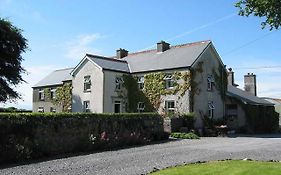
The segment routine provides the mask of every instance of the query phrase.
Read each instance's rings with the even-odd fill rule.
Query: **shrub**
[[[183,114],[180,116],[183,120],[185,128],[186,127],[189,129],[194,129],[195,115],[195,113],[186,113],[184,114]]]
[[[163,128],[163,119],[157,114],[151,113],[131,114],[103,114],[81,113],[2,113],[0,116],[0,163],[5,162],[14,162],[37,158],[44,156],[49,156],[75,152],[92,151],[102,149],[115,148],[115,147],[138,144],[144,144],[159,139],[165,139],[165,136]]]
[[[175,133],[171,133],[170,136],[174,138],[189,139],[199,139],[200,137],[195,134],[191,132],[187,133],[173,132]]]

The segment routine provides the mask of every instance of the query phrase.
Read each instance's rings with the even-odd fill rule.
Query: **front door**
[[[121,111],[121,102],[119,101],[115,101],[114,106],[114,113],[120,113]]]

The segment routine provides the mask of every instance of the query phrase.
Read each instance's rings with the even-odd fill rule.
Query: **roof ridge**
[[[127,61],[126,60],[122,60],[114,58],[112,58],[103,56],[88,54],[85,55],[87,56],[94,57],[94,58],[107,60],[110,61],[114,61],[118,62],[127,63]]]
[[[74,69],[74,67],[70,67],[72,68],[65,68],[53,70],[55,71],[53,72],[57,71],[61,71],[65,70]]]

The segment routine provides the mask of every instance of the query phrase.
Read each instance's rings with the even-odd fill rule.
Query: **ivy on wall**
[[[183,72],[176,71],[172,75],[174,86],[170,89],[166,89],[165,74],[164,72],[149,73],[144,76],[144,90],[139,90],[137,82],[137,77],[129,75],[124,75],[123,77],[125,86],[128,92],[128,112],[137,112],[137,108],[138,102],[145,102],[145,112],[149,112],[156,111],[160,108],[160,104],[162,103],[161,96],[164,95],[175,95],[179,93],[179,98],[183,96],[188,89],[189,91],[191,86],[190,83],[191,79],[191,75],[189,71]]]
[[[56,89],[56,93],[55,98],[51,98],[51,95],[50,88],[48,88],[44,89],[44,91],[45,97],[55,105],[57,106],[61,106],[62,108],[62,112],[68,112],[71,107],[72,101],[72,84],[70,83],[64,83],[63,86],[57,87]]]
[[[227,76],[228,76],[226,71],[224,67],[221,65],[219,65],[219,69],[218,67],[219,73],[217,73],[216,69],[213,68],[212,72],[214,76],[215,82],[215,86],[217,86],[217,88],[220,92],[222,100],[224,101],[225,99],[227,89],[227,85],[228,81],[227,80]]]

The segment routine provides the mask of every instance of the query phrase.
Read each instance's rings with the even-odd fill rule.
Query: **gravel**
[[[45,175],[49,174],[70,175],[75,174],[116,175],[123,175],[146,174],[156,169],[162,169],[167,167],[200,161],[232,159],[248,159],[269,161],[270,160],[276,160],[281,161],[281,135],[259,135],[261,136],[249,137],[244,136],[231,137],[203,138],[199,140],[175,140],[164,143],[160,143],[156,144],[118,150],[71,157],[23,165],[9,167],[0,169],[0,174],[29,175],[36,175],[40,174]]]

